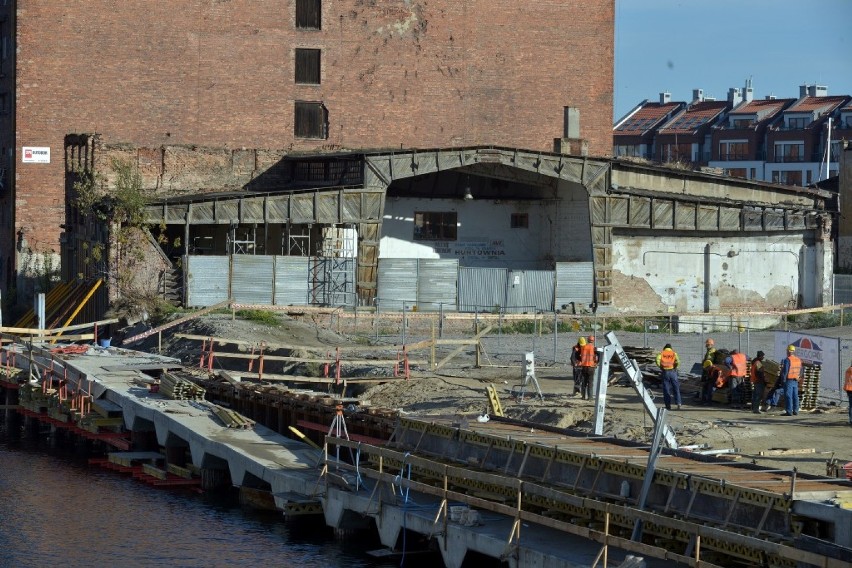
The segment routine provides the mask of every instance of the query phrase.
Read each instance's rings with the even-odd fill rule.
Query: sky
[[[729,87],[744,87],[746,79],[751,78],[755,99],[773,95],[779,98],[798,98],[800,84],[816,84],[828,86],[828,95],[852,94],[852,0],[616,0],[615,41],[614,118],[620,118],[645,99],[658,102],[660,92],[671,92],[673,101],[691,101],[693,88],[703,89],[705,96],[726,99]]]

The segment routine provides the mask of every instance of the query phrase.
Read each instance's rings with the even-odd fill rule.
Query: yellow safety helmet
[[[789,352],[793,352],[795,351],[795,347],[794,345],[790,345],[787,347],[787,351]]]
[[[580,337],[578,343],[579,345],[583,346],[587,344],[586,338],[584,337]]]

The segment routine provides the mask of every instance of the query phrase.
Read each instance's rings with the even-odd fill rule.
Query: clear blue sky
[[[701,88],[706,96],[725,100],[729,87],[742,87],[751,76],[755,99],[771,94],[781,98],[798,98],[799,84],[827,85],[829,94],[852,94],[852,0],[616,0],[615,40],[614,118],[618,119],[644,99],[658,101],[660,92],[670,91],[673,101],[691,101],[693,88]]]

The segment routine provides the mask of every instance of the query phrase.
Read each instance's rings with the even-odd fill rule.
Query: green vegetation
[[[278,315],[270,311],[260,310],[256,309],[254,310],[238,310],[235,312],[235,316],[242,319],[269,326],[277,326],[280,322]]]

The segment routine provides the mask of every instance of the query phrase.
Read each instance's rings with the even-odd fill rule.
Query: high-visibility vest
[[[746,355],[743,353],[737,353],[732,355],[732,367],[731,376],[738,377],[744,377],[746,373]]]
[[[794,355],[788,355],[789,364],[789,368],[788,373],[786,379],[790,380],[794,379],[799,380],[802,368],[802,364],[801,359]]]
[[[580,367],[594,367],[596,354],[594,345],[590,344],[586,344],[580,348]]]
[[[702,364],[702,367],[705,368],[710,367],[713,363],[714,356],[716,351],[715,348],[707,348]]]
[[[661,369],[666,370],[673,370],[675,363],[676,355],[674,351],[670,349],[664,349],[660,354],[660,361],[659,365]]]
[[[845,377],[845,381],[844,390],[847,391],[852,392],[852,365],[846,370]]]
[[[752,361],[751,367],[750,378],[750,382],[753,384],[757,383],[759,379],[758,375],[760,374],[760,370],[762,367],[762,362],[757,359]]]

